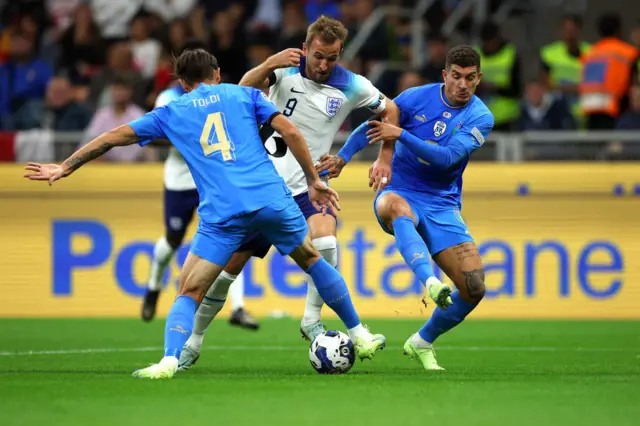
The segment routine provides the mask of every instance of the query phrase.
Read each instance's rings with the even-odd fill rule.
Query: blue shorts
[[[377,202],[384,194],[395,193],[403,197],[409,204],[418,222],[417,229],[427,246],[431,257],[446,249],[462,243],[474,241],[470,234],[458,207],[434,206],[433,200],[427,195],[401,189],[387,188],[378,194],[374,202],[374,210],[377,220],[384,231],[391,235],[394,233],[387,228],[377,214]]]
[[[169,190],[164,188],[164,217],[167,234],[185,234],[188,227],[194,216],[194,214],[199,204],[199,195],[196,189],[180,191]]]
[[[237,251],[251,251],[254,257],[264,258],[268,253],[272,245],[262,232],[255,232],[247,237],[243,243]],[[312,216],[319,213],[314,207],[309,198],[307,192],[294,196],[294,200],[303,214],[305,221]],[[330,210],[326,213],[335,216]]]
[[[276,199],[269,205],[254,212],[230,219],[222,223],[210,224],[200,221],[198,228],[191,245],[190,251],[196,255],[220,266],[225,266],[233,254],[252,233],[259,232],[284,255],[288,255],[302,244],[308,232],[306,220],[296,202],[290,197]]]

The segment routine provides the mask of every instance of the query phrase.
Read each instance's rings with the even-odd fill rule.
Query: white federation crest
[[[334,97],[329,97],[327,98],[326,107],[326,111],[328,115],[332,117],[336,115],[340,109],[342,105],[343,101],[342,99]]]
[[[441,121],[437,121],[434,126],[434,129],[433,129],[435,137],[439,137],[445,132],[446,128],[446,123],[445,123]]]

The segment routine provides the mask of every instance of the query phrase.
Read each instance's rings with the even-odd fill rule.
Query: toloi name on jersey
[[[220,97],[217,93],[216,95],[212,95],[206,98],[197,98],[192,100],[194,106],[198,107],[198,106],[202,107],[215,103],[220,102]]]

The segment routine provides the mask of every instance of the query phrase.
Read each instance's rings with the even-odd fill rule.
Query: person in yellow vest
[[[563,17],[561,29],[561,39],[542,48],[540,52],[543,79],[551,90],[561,92],[569,105],[575,118],[579,120],[580,116],[579,93],[579,84],[581,80],[581,71],[582,65],[579,58],[589,50],[590,44],[581,40],[582,19],[574,14]]]
[[[509,131],[516,130],[518,119],[520,115],[520,100],[522,93],[521,61],[517,53],[515,45],[505,40],[500,34],[498,26],[492,22],[486,22],[481,31],[482,46],[478,49],[480,54],[483,71],[483,77],[476,93],[486,104],[494,116],[495,123],[494,130],[501,131]]]
[[[630,89],[638,77],[638,62],[640,52],[636,47],[621,40],[621,18],[616,14],[604,14],[599,19],[598,25],[601,38],[581,59],[583,66],[580,88],[580,103],[582,111],[586,116],[588,129],[613,129],[617,118],[628,109]]]

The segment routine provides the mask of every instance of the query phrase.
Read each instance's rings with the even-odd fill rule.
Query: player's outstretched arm
[[[340,210],[338,202],[339,197],[337,193],[322,182],[315,167],[304,138],[298,129],[283,115],[279,114],[272,119],[271,126],[283,139],[296,160],[300,165],[305,175],[309,190],[309,197],[318,211],[326,212],[325,207],[331,208],[335,212]]]
[[[131,145],[139,140],[130,125],[124,125],[104,133],[93,140],[78,150],[67,159],[60,165],[50,164],[29,163],[25,169],[31,173],[25,174],[24,177],[33,180],[47,180],[50,185],[57,180],[70,175],[76,170],[84,164],[101,156],[107,152],[113,147]]]
[[[383,141],[397,140],[404,144],[413,154],[423,161],[434,167],[444,170],[448,169],[457,164],[469,155],[467,148],[455,138],[445,146],[427,143],[414,135],[399,127],[373,120],[369,122],[370,128],[367,132],[367,136],[371,144]]]
[[[319,163],[315,166],[320,176],[325,176],[329,179],[338,178],[342,170],[354,155],[363,149],[368,145],[368,141],[366,137],[366,122],[353,131],[341,149],[336,155],[326,154],[320,158]]]
[[[303,54],[302,50],[294,48],[289,48],[271,56],[264,62],[256,67],[248,71],[242,78],[238,84],[242,86],[252,87],[263,90],[266,89],[273,84],[270,80],[270,76],[275,70],[280,68],[295,67],[300,66],[300,59]]]

